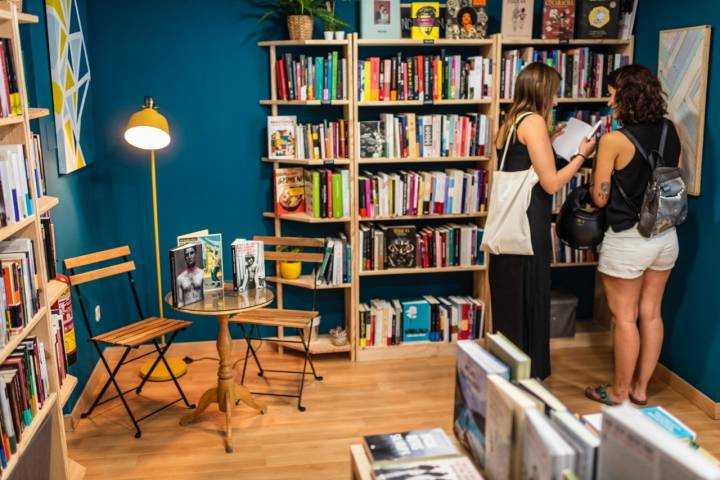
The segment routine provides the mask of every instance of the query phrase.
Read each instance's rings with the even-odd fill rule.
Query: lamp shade
[[[124,135],[125,140],[135,147],[147,150],[157,150],[166,147],[170,142],[169,127],[166,118],[157,111],[152,104],[148,107],[146,101],[146,106],[142,109],[130,116]]]

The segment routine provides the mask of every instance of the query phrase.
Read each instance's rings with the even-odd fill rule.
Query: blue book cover
[[[677,438],[684,440],[689,440],[693,442],[696,440],[696,433],[690,429],[678,419],[661,407],[657,406],[653,407],[640,408],[641,412],[659,426]]]
[[[402,302],[403,330],[403,342],[409,342],[430,341],[430,306],[428,302],[424,300],[416,300],[412,301]]]

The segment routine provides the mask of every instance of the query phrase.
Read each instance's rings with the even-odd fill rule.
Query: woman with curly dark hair
[[[614,325],[615,376],[613,385],[597,385],[588,387],[584,393],[590,398],[609,405],[629,400],[639,405],[647,405],[647,386],[657,364],[663,340],[662,300],[666,284],[679,253],[679,247],[675,227],[651,238],[644,238],[637,230],[638,214],[651,174],[650,164],[638,151],[631,138],[635,139],[645,152],[662,151],[663,165],[677,167],[682,147],[677,132],[671,121],[665,118],[668,106],[658,78],[646,67],[638,65],[628,65],[615,70],[608,78],[610,98],[609,105],[622,128],[604,135],[600,140],[593,175],[592,197],[597,206],[606,206],[608,226],[601,248],[598,269],[601,275]],[[665,138],[662,134],[665,125]]]

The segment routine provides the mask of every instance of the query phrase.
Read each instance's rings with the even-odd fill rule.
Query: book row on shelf
[[[598,254],[596,248],[588,249],[575,249],[562,242],[557,235],[556,224],[552,222],[551,227],[552,255],[552,264],[567,264],[590,263],[598,261]]]
[[[399,52],[390,58],[371,57],[358,61],[358,97],[360,101],[397,101],[416,100],[429,102],[434,101],[456,99],[478,100],[493,97],[493,70],[492,59],[480,56],[463,57],[459,55],[447,55],[442,49],[438,55],[419,55],[403,58],[403,53]]]
[[[325,238],[325,244],[323,250],[323,259],[316,272],[316,285],[324,285],[329,286],[347,284],[351,282],[351,264],[352,260],[351,245],[347,237],[344,233],[340,232],[338,238],[329,237]]]
[[[358,248],[360,249],[360,271],[373,271],[400,268],[418,268],[467,267],[484,264],[484,254],[480,248],[483,230],[475,224],[450,224],[434,227],[427,226],[420,228],[414,225],[396,225],[362,224],[359,228]]]
[[[473,341],[459,341],[457,351],[453,431],[463,453],[441,428],[425,429],[363,437],[363,448],[375,480],[401,478],[409,472],[432,473],[433,478],[473,480],[491,479],[563,479],[608,480],[636,478],[713,480],[720,477],[718,461],[697,443],[697,433],[661,406],[636,408],[628,403],[604,408],[601,413],[579,415],[573,412],[538,379],[530,378],[530,358],[499,332],[488,335],[485,348]]]
[[[0,291],[0,306],[5,315],[5,321],[0,323],[0,345],[6,345],[12,337],[21,333],[37,313],[40,307],[36,270],[35,253],[33,249],[33,241],[25,237],[0,242],[0,279],[3,287]]]
[[[569,182],[553,195],[552,200],[552,210],[554,213],[558,212],[560,208],[565,202],[569,193],[576,189],[577,187],[589,184],[592,179],[592,169],[583,167],[571,178]]]
[[[465,296],[436,297],[427,295],[420,299],[407,301],[374,299],[367,303],[361,303],[359,307],[359,330],[358,339],[360,348],[398,345],[402,343],[423,342],[453,342],[466,339],[476,339],[482,336],[486,311],[484,303],[481,299]]]
[[[0,80],[0,113],[2,117],[22,116],[22,109],[17,78],[17,74],[12,53],[11,40],[7,38],[0,38],[0,72],[2,72]]]
[[[492,139],[492,122],[487,115],[477,113],[420,115],[414,113],[392,114],[380,114],[380,120],[359,121],[360,158],[413,158],[436,157],[481,156],[490,154]]]
[[[349,97],[348,82],[348,67],[346,58],[341,58],[336,50],[323,57],[313,57],[302,54],[294,56],[290,53],[283,54],[276,61],[276,74],[277,96],[279,100],[306,101],[311,100],[329,101],[346,99]]]
[[[267,120],[268,142],[268,158],[274,160],[303,159],[312,160],[343,159],[347,158],[347,124],[343,118],[336,121],[330,121],[325,120],[321,123],[315,124],[298,124],[295,116],[269,116]]]
[[[11,457],[17,453],[18,445],[22,442],[25,429],[31,425],[33,421],[48,399],[50,394],[50,389],[45,348],[44,344],[34,336],[25,338],[17,347],[3,362],[0,366],[0,408],[2,441],[0,447],[0,463],[3,469],[7,467]]]
[[[503,52],[502,64],[500,68],[500,99],[513,99],[517,77],[520,72],[529,62],[541,62],[550,65],[560,73],[561,79],[558,95],[561,98],[597,98],[607,96],[607,75],[613,70],[630,63],[630,56],[623,54],[605,54],[593,51],[589,47],[566,50],[535,50],[531,59],[524,58],[522,50],[514,49]]]
[[[364,218],[384,217],[479,213],[486,211],[487,199],[488,172],[484,169],[447,169],[443,171],[403,171],[390,173],[380,172],[376,173],[365,172],[358,177],[359,215]]]
[[[6,226],[18,222],[34,213],[30,190],[32,181],[34,183],[39,197],[43,192],[41,173],[37,168],[30,172],[26,159],[23,145],[17,144],[0,145],[0,226]]]
[[[313,218],[349,218],[351,213],[350,192],[350,173],[348,169],[304,169],[300,167],[293,168],[279,168],[274,170],[275,182],[275,212],[279,215],[284,215],[290,213],[304,213]]]

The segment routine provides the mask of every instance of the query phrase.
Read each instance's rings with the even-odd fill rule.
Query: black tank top
[[[637,151],[630,163],[620,170],[615,170],[611,183],[611,193],[606,212],[608,225],[617,233],[632,228],[638,221],[639,208],[642,204],[644,194],[651,176],[651,170],[647,161]],[[643,147],[647,153],[658,149],[662,130],[662,122],[649,123],[626,125],[622,128],[629,131]],[[663,156],[663,166],[676,167],[679,161],[681,148],[679,138],[674,125],[670,121]],[[617,183],[621,185],[624,191],[637,208],[630,206],[624,199],[619,191]]]

